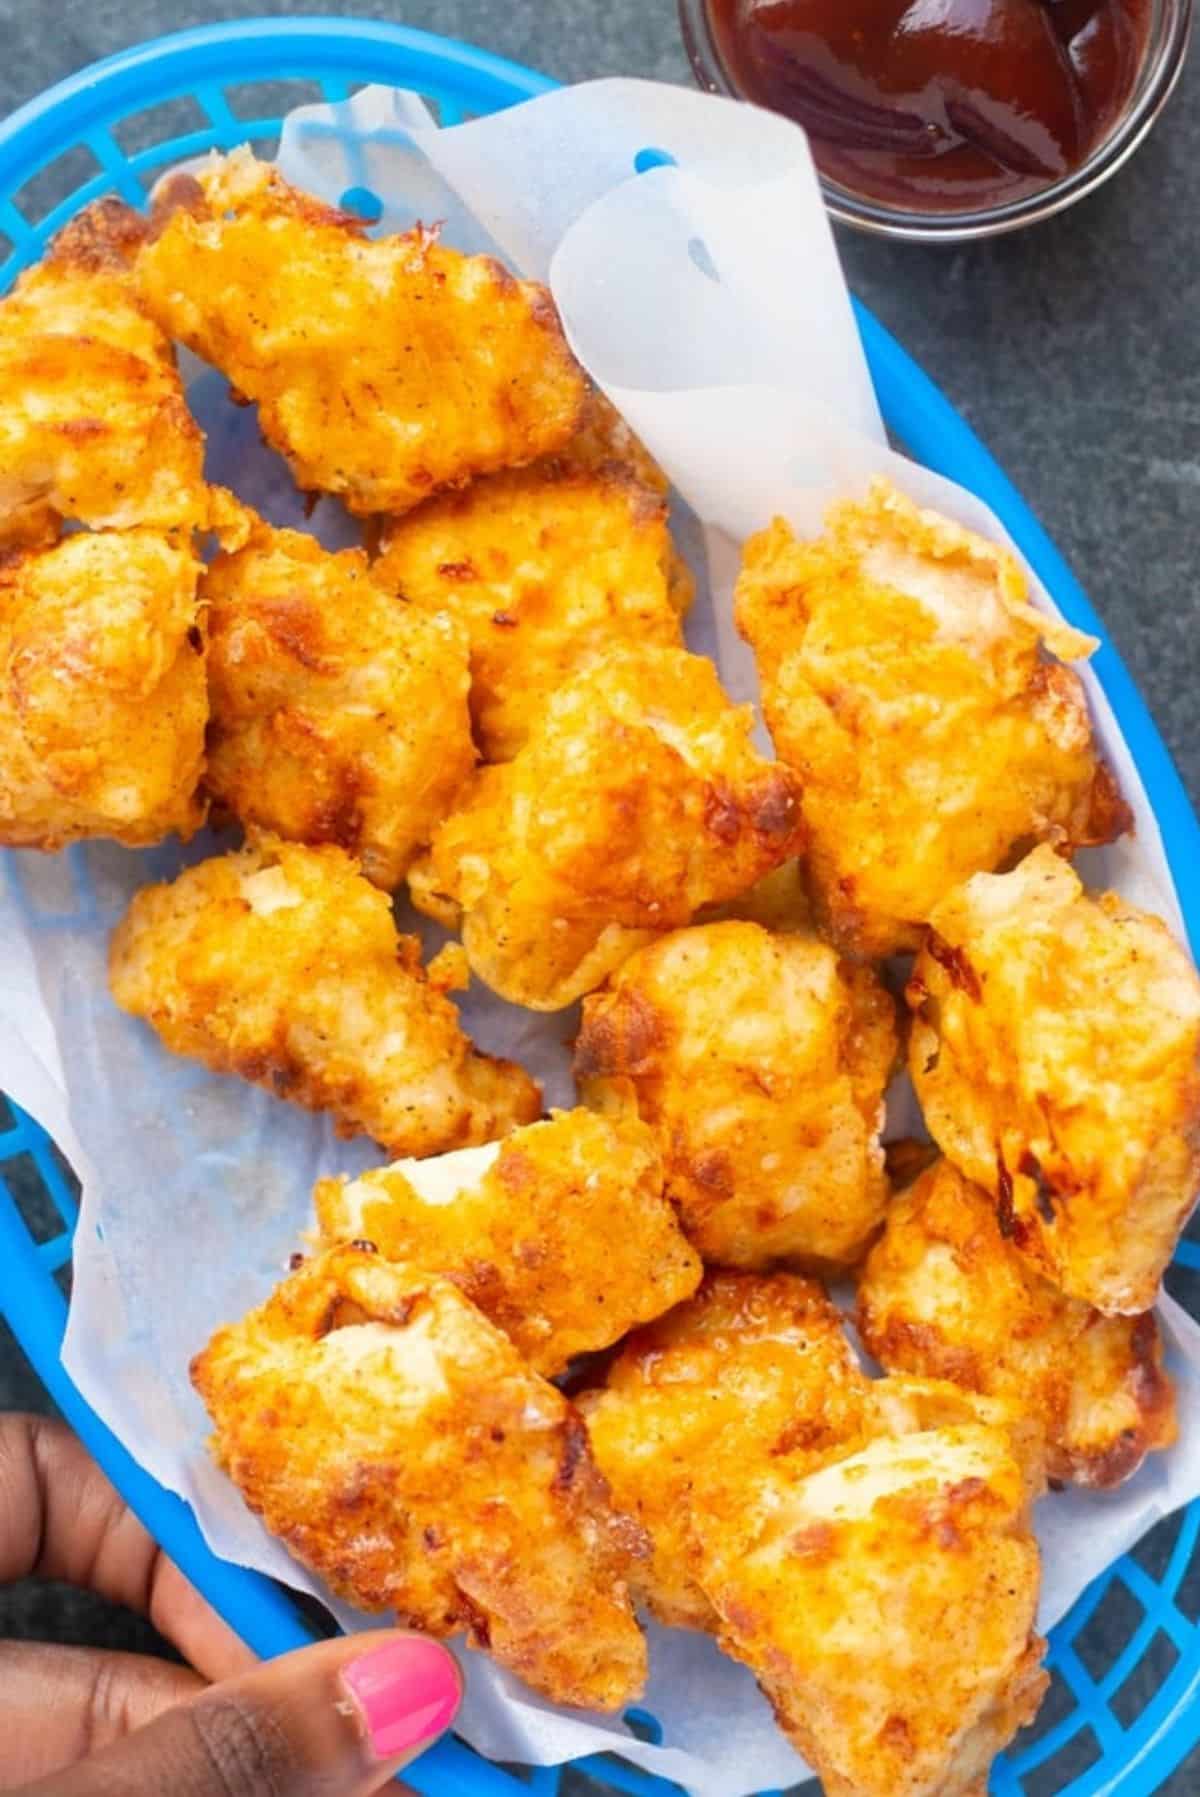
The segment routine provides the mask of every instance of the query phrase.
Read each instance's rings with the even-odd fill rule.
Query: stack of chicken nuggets
[[[1152,1304],[1200,1180],[1200,980],[1164,925],[1113,895],[1085,892],[1070,857],[1127,830],[1130,816],[1096,747],[1077,661],[1093,644],[1034,610],[1014,559],[881,483],[804,542],[780,519],[745,544],[735,617],[757,660],[775,760],[681,633],[693,583],[669,532],[666,477],[572,360],[547,293],[423,230],[377,238],[240,151],[166,187],[148,224],[112,203],[86,213],[0,307],[0,368],[24,394],[0,434],[0,841],[46,849],[89,835],[141,846],[218,821],[245,841],[137,894],[111,943],[111,993],[169,1048],[374,1139],[386,1164],[316,1188],[314,1230],[258,1309],[219,1330],[192,1363],[219,1463],[266,1525],[342,1599],[444,1637],[461,1632],[551,1701],[619,1712],[643,1689],[647,1652],[636,1611],[713,1636],[754,1675],[832,1797],[972,1797],[1044,1691],[1033,1510],[1051,1484],[1111,1489],[1175,1439],[1175,1409]],[[305,493],[333,495],[366,524],[366,548],[333,553],[207,487],[171,344],[181,342],[225,374]],[[468,1040],[449,994],[474,976],[510,1005],[551,1013],[582,1000],[574,1053],[580,1105],[544,1117],[537,1083]],[[932,1142],[884,1149],[885,1093],[905,1060]],[[428,964],[391,913],[400,888],[455,936]],[[859,1333],[883,1375],[862,1365],[822,1280],[854,1279]]]
[[[108,836],[136,847],[195,831],[204,815],[198,797],[206,721],[205,634],[193,533],[207,521],[202,437],[188,413],[170,340],[133,295],[123,272],[123,209],[105,206],[68,228],[0,305],[0,381],[5,397],[0,435],[0,843],[51,850],[80,837]]]

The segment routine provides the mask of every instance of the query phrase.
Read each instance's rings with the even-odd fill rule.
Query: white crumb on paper
[[[370,187],[386,201],[382,229],[443,218],[448,243],[493,251],[553,285],[574,348],[670,473],[702,530],[709,577],[688,632],[693,646],[712,653],[737,696],[755,695],[753,664],[732,630],[729,602],[740,540],[776,512],[811,531],[831,496],[859,492],[876,472],[969,525],[1002,535],[978,501],[887,449],[806,146],[794,127],[752,108],[640,81],[604,81],[557,92],[506,113],[438,133],[415,98],[373,88],[334,108],[306,108],[288,120],[280,158],[290,177],[336,203],[348,187]],[[187,1382],[188,1361],[216,1326],[263,1300],[310,1221],[310,1185],[320,1173],[359,1171],[382,1158],[369,1143],[338,1144],[328,1123],[165,1053],[147,1028],[118,1013],[105,994],[105,937],[136,887],[222,845],[210,841],[138,854],[90,843],[51,861],[14,853],[0,859],[0,1086],[41,1119],[70,1154],[85,1183],[65,1363],[83,1394],[141,1463],[190,1502],[215,1550],[306,1589],[317,1589],[248,1511],[204,1451],[206,1419]],[[478,1653],[464,1655],[469,1693],[458,1729],[479,1750],[504,1760],[546,1765],[607,1748],[706,1797],[789,1786],[806,1774],[748,1675],[702,1637],[652,1627],[651,1683],[643,1704],[663,1725],[662,1746],[634,1739],[623,1725],[549,1707]],[[1200,1329],[1169,1302],[1161,1312],[1180,1395],[1182,1442],[1115,1495],[1059,1495],[1040,1506],[1038,1527],[1048,1561],[1042,1620],[1052,1623],[1102,1568],[1160,1517],[1200,1493]],[[303,525],[303,505],[280,462],[258,443],[252,414],[228,406],[220,377],[189,362],[189,393],[210,434],[210,470],[280,523]],[[1157,828],[1131,758],[1092,676],[1084,671],[1100,740],[1138,817],[1136,841],[1095,855],[1088,874],[1183,926]],[[475,988],[463,1009],[482,1046],[516,1056],[546,1081],[551,1102],[571,1103],[567,1047],[576,1019],[520,1013]],[[327,501],[311,524],[330,546],[354,539],[354,525]],[[634,156],[650,146],[676,162],[635,177]],[[432,944],[438,933],[405,917]]]

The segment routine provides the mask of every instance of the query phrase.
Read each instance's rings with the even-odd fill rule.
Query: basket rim
[[[25,180],[45,149],[51,156],[61,147],[61,112],[70,109],[72,129],[79,133],[109,117],[128,100],[133,113],[155,103],[142,86],[144,75],[178,73],[187,87],[227,74],[230,55],[237,54],[240,80],[287,78],[277,52],[285,48],[289,59],[316,52],[330,74],[343,73],[361,78],[364,57],[375,51],[406,56],[415,79],[424,67],[430,75],[450,69],[460,78],[483,89],[499,80],[511,84],[514,101],[550,91],[560,84],[554,78],[464,41],[393,22],[315,14],[266,16],[196,26],[139,42],[86,66],[31,98],[0,122],[0,188],[8,186],[14,173]]]

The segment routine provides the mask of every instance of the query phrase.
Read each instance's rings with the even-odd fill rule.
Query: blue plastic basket
[[[391,25],[315,17],[219,25],[163,38],[96,64],[17,111],[0,129],[0,292],[40,253],[50,235],[84,203],[113,190],[140,206],[160,168],[213,148],[276,139],[282,112],[317,89],[334,103],[366,81],[414,88],[437,103],[443,124],[496,110],[550,89],[550,79],[466,45]],[[993,1797],[1147,1797],[1174,1771],[1200,1737],[1200,1506],[1198,1502],[1098,1579],[1052,1633],[1050,1661],[1055,1681],[1039,1722],[994,1769]],[[205,1548],[190,1509],[139,1468],[81,1398],[59,1361],[77,1203],[51,1141],[35,1122],[0,1099],[0,1309],[61,1410],[166,1551],[259,1655],[271,1657],[312,1639],[289,1597],[267,1579],[218,1560]],[[1071,623],[1103,639],[1094,665],[1137,761],[1159,820],[1194,951],[1200,951],[1200,830],[1179,777],[1136,688],[1067,565],[1001,470],[935,386],[864,307],[857,316],[884,418],[916,458],[975,491],[997,512]],[[516,1797],[531,1785],[541,1797],[565,1793],[577,1770],[602,1784],[645,1797],[674,1788],[608,1756],[520,1775],[505,1771],[451,1739],[434,1748],[405,1776],[430,1797]],[[54,164],[65,158],[63,175],[89,160],[90,177],[42,217],[35,216],[38,185],[55,186]],[[1200,1245],[1185,1239],[1175,1262],[1188,1276],[1200,1271]],[[254,116],[252,84],[271,83],[271,116]],[[19,1162],[21,1203],[12,1189]]]

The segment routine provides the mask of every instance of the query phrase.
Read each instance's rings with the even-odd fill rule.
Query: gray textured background
[[[1200,744],[1192,728],[1200,602],[1196,581],[1200,487],[1200,214],[1194,170],[1200,161],[1200,71],[1194,56],[1171,109],[1132,165],[1101,193],[1045,227],[988,245],[939,251],[846,237],[842,248],[852,284],[934,376],[1006,465],[1077,568],[1149,701],[1194,798],[1200,798]],[[362,16],[389,18],[467,38],[568,81],[613,73],[687,81],[672,0],[437,0],[391,5],[366,2],[349,9]],[[97,57],[163,31],[222,18],[335,10],[331,4],[212,3],[167,0],[0,0],[0,114]],[[19,1589],[0,1596],[0,1632],[138,1645],[151,1643],[150,1632],[97,1603],[58,1591]],[[47,1408],[42,1392],[0,1324],[0,1407]],[[1161,1789],[1177,1797],[1200,1790],[1200,1752]],[[1129,1621],[1113,1615],[1095,1628],[1097,1665],[1105,1664],[1106,1630],[1124,1633]],[[1051,1797],[1058,1777],[1030,1783],[1030,1797]],[[1163,1546],[1150,1543],[1146,1563],[1155,1564]]]

